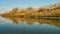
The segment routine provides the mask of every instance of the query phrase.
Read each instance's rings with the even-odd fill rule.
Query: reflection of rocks
[[[32,25],[33,23],[37,22],[41,24],[50,24],[50,25],[54,25],[60,27],[60,20],[59,19],[56,19],[54,20],[54,19],[33,19],[33,18],[16,18],[15,16],[13,19],[12,17],[6,19],[8,19],[14,22],[12,22],[18,24],[20,20],[21,21],[21,23],[24,23],[26,20],[27,24]],[[6,18],[6,17],[5,17]]]

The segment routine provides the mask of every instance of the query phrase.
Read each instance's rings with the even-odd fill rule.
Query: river
[[[28,18],[30,19],[26,18],[8,18],[0,17],[0,34],[60,34],[60,20],[54,20],[42,19],[32,19]]]

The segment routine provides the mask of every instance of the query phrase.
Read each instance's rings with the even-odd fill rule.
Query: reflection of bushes
[[[4,17],[10,20],[10,21],[14,21],[12,22],[18,24],[26,22],[28,25],[33,25],[33,23],[37,23],[35,22],[42,24],[48,24],[58,26],[60,27],[60,20],[56,18],[54,19],[44,19],[40,18],[42,19],[38,19],[28,18],[24,18],[12,17]],[[22,22],[19,22],[20,21]]]

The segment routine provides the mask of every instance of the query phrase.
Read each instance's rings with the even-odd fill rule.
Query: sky
[[[44,5],[53,4],[60,2],[60,0],[0,0],[0,12],[2,12],[10,9],[16,7],[24,8],[31,7],[36,7],[34,8],[39,7]]]

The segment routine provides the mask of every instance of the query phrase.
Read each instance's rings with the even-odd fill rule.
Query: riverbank
[[[15,18],[13,17],[24,18],[32,18],[45,19],[60,19],[60,3],[56,3],[58,4],[54,4],[50,6],[48,5],[45,7],[42,6],[42,7],[37,8],[29,7],[25,9],[20,9],[16,7],[17,8],[14,8],[8,12],[6,12],[0,15],[3,17],[11,17]]]

